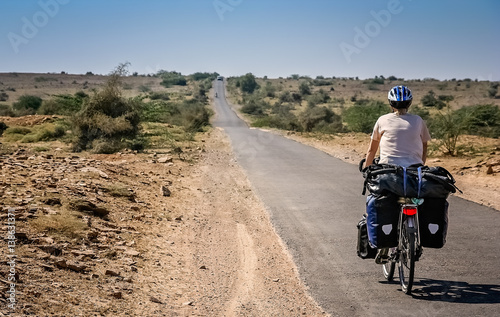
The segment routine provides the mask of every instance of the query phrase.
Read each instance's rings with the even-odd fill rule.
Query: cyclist
[[[425,164],[427,153],[427,143],[431,138],[427,127],[424,121],[420,116],[408,113],[408,109],[412,102],[413,98],[411,90],[405,86],[400,85],[392,88],[388,93],[388,100],[393,112],[379,117],[374,127],[369,146],[367,152],[365,166],[371,165],[380,146],[380,164],[391,164],[406,167],[413,165],[421,165]],[[376,263],[381,264],[386,263],[389,249],[378,249]]]

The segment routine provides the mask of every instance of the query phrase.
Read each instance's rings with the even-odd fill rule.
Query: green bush
[[[237,87],[239,87],[242,92],[245,93],[252,94],[258,87],[255,77],[252,73],[248,73],[245,75],[240,77],[237,82]]]
[[[162,85],[167,88],[172,86],[175,85],[181,86],[185,86],[187,85],[187,81],[186,77],[181,74],[181,73],[173,71],[171,72],[164,71],[160,71],[159,74],[162,79],[161,85]]]
[[[457,155],[457,143],[459,136],[463,134],[468,130],[470,123],[470,112],[467,111],[463,112],[453,111],[448,107],[445,112],[440,112],[430,120],[429,129],[432,136],[439,141],[439,146],[443,148],[445,154],[454,156]]]
[[[43,101],[40,97],[36,96],[28,95],[23,95],[19,97],[18,101],[13,104],[13,109],[21,111],[24,110],[30,110],[35,111],[39,109],[42,104],[42,100]]]
[[[490,104],[488,105],[478,105],[467,107],[462,108],[457,110],[457,114],[463,117],[468,117],[469,121],[467,127],[467,133],[480,136],[496,138],[500,137],[500,111],[499,106]]]
[[[81,110],[82,105],[85,99],[81,94],[76,94],[74,95],[57,95],[49,100],[43,101],[42,106],[38,109],[37,113],[45,115],[72,115]]]
[[[342,129],[342,125],[341,118],[328,108],[324,107],[310,107],[305,110],[299,115],[299,121],[304,131],[309,132],[314,131],[317,126],[321,127],[324,130],[326,126],[330,126],[331,129],[336,130],[335,132],[340,132]]]
[[[140,106],[141,111],[140,116],[141,120],[147,122],[156,122],[167,123],[181,127],[188,132],[197,132],[202,131],[204,127],[210,125],[209,118],[210,120],[211,113],[205,105],[205,104],[195,99],[181,102],[152,101],[144,103]]]
[[[167,123],[170,117],[174,115],[181,114],[177,103],[172,102],[168,102],[161,100],[154,100],[152,101],[143,103],[141,106],[141,110],[140,114],[141,116],[141,121],[150,122],[160,122]]]
[[[354,105],[348,108],[343,111],[342,118],[347,127],[350,131],[368,133],[372,132],[375,123],[380,116],[384,114],[388,113],[389,106],[384,103],[380,101],[372,101],[360,100]]]

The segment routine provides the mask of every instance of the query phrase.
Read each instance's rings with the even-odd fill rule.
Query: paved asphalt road
[[[243,167],[258,195],[267,206],[274,226],[292,254],[301,276],[313,296],[325,311],[335,316],[500,316],[500,212],[454,197],[450,197],[449,231],[446,246],[441,249],[426,248],[421,259],[416,266],[414,293],[411,297],[400,291],[399,280],[389,283],[384,280],[381,267],[372,260],[362,260],[356,256],[357,223],[363,215],[366,197],[361,195],[363,179],[356,166],[338,160],[320,151],[282,137],[256,129],[249,129],[226,104],[223,82],[217,81],[214,88],[219,97],[215,99],[216,118],[213,124],[224,129],[229,136],[239,164]]]

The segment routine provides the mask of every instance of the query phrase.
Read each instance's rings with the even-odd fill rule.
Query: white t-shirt
[[[423,142],[428,142],[431,138],[426,125],[422,118],[417,115],[407,113],[403,115],[396,113],[391,113],[382,116],[377,120],[371,137],[373,140],[380,141],[380,163],[398,165],[406,167],[415,164],[423,164],[422,158],[423,150]]]

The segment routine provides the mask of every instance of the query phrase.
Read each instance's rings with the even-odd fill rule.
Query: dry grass
[[[30,225],[38,231],[60,238],[80,239],[85,237],[85,234],[88,229],[87,225],[82,219],[82,215],[77,212],[64,209],[60,209],[58,214],[40,216],[30,221]]]

